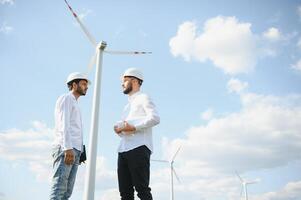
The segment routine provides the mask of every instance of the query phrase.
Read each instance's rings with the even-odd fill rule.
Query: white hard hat
[[[128,69],[124,72],[123,77],[128,76],[130,76],[135,77],[143,81],[143,75],[141,71],[139,69],[135,68],[130,68]]]
[[[85,74],[78,72],[74,72],[68,75],[70,76],[67,77],[66,84],[67,84],[71,81],[75,80],[76,79],[82,79],[87,80],[88,83],[91,84],[91,81],[87,78],[86,74]]]

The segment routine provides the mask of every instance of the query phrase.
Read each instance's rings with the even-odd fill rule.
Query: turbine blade
[[[122,54],[120,55],[125,54],[125,55],[132,54],[134,55],[139,54],[152,54],[152,52],[137,51],[103,51],[110,54],[120,54],[118,55]]]
[[[76,20],[79,24],[81,28],[85,34],[88,38],[90,42],[91,42],[94,47],[98,46],[97,45],[97,43],[93,36],[92,36],[84,25],[80,20],[78,17],[78,15],[74,12],[72,8],[67,1],[68,0],[64,0],[68,7],[71,12],[75,18]]]
[[[174,168],[172,168],[172,170],[179,183],[181,183],[181,182]]]
[[[158,162],[170,163],[168,162],[170,161],[165,160],[151,159],[151,161]]]
[[[243,184],[244,183],[243,179],[241,177],[237,172],[236,170],[235,172],[237,176],[240,180]]]
[[[247,184],[255,184],[259,182],[259,180],[253,180],[255,181],[249,181],[245,183]]]
[[[172,156],[172,160],[170,161],[174,161],[174,160],[181,148],[181,145],[177,150],[173,157]]]

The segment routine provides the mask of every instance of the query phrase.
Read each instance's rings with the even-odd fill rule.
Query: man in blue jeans
[[[124,110],[123,119],[114,126],[114,130],[121,138],[120,144],[118,150],[118,177],[119,189],[121,200],[134,200],[134,188],[137,192],[138,197],[142,200],[152,200],[151,188],[149,187],[150,171],[150,156],[153,149],[152,134],[152,127],[158,124],[160,121],[155,105],[151,99],[147,94],[141,92],[140,90],[143,80],[143,76],[140,70],[133,68],[129,68],[123,75],[122,81],[123,93],[129,96],[128,98],[129,102]]]
[[[78,98],[85,95],[87,91],[90,82],[84,74],[78,72],[74,72],[69,75],[66,82],[70,92],[59,97],[55,106],[55,139],[53,145],[53,150],[52,154],[53,160],[53,169],[52,184],[50,196],[50,200],[66,200],[70,198],[74,185],[79,163],[80,155],[83,149],[83,135],[82,120],[78,102]]]

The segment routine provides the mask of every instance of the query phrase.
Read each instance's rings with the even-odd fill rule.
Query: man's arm
[[[74,160],[75,159],[72,145],[70,135],[70,126],[71,112],[72,108],[71,99],[67,97],[62,102],[60,106],[59,113],[62,125],[63,139],[63,148],[65,156],[64,159],[65,164],[69,165],[72,164],[73,164]]]
[[[154,126],[160,123],[160,118],[156,109],[156,107],[151,98],[146,95],[144,95],[142,101],[144,103],[142,103],[144,110],[146,113],[146,114],[145,118],[142,119],[137,122],[138,123],[133,124],[136,132],[137,131],[138,131],[145,128],[149,128]]]

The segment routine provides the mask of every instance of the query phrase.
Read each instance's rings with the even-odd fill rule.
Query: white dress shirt
[[[82,152],[83,138],[82,124],[81,113],[77,101],[74,95],[70,92],[59,97],[56,103],[55,108],[55,136],[54,145],[60,145],[63,150],[73,149],[74,148]]]
[[[124,113],[128,113],[123,120],[127,121],[130,125],[134,125],[137,130],[129,134],[123,133],[119,134],[121,138],[120,144],[117,152],[125,152],[133,149],[143,145],[147,146],[149,150],[153,151],[152,131],[152,127],[159,124],[160,120],[159,116],[156,110],[156,108],[149,96],[141,92],[137,92],[128,97],[129,102],[125,108]]]

